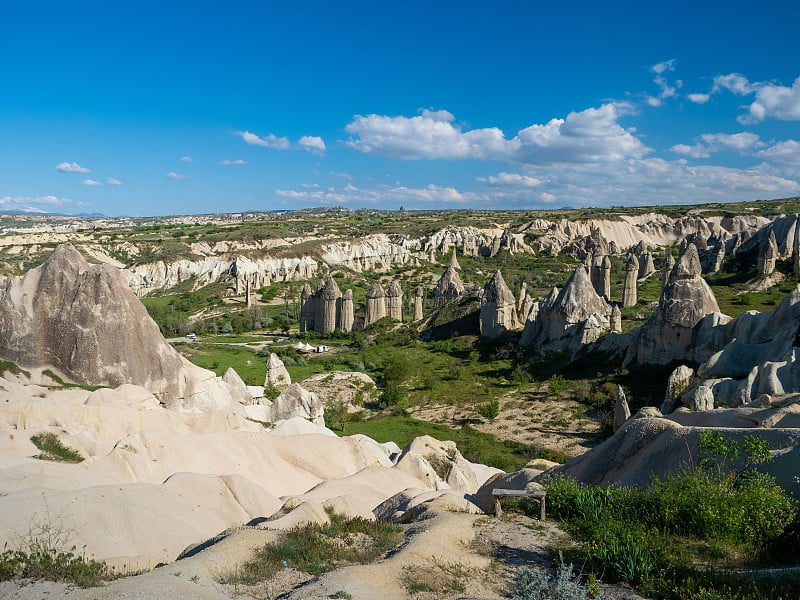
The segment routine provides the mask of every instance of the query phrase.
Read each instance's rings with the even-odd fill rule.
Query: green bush
[[[550,575],[542,568],[522,568],[516,576],[511,591],[511,600],[587,600],[591,597],[602,599],[602,595],[590,595],[587,587],[582,584],[579,577],[574,575],[572,565],[562,561],[555,576]]]
[[[41,460],[47,460],[63,462],[78,463],[82,462],[84,458],[80,453],[75,450],[64,445],[54,433],[50,432],[43,433],[34,435],[30,438],[32,443],[42,452],[34,457]]]
[[[499,402],[497,399],[493,399],[488,402],[477,406],[477,410],[478,414],[489,421],[493,421],[498,416],[499,412]]]

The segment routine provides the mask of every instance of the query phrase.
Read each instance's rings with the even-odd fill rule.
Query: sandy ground
[[[582,454],[602,441],[602,416],[573,400],[564,398],[556,400],[545,389],[539,390],[534,388],[523,392],[515,391],[499,398],[499,416],[493,421],[478,417],[473,406],[459,407],[450,405],[415,408],[409,411],[414,418],[455,427],[468,423],[478,430],[496,435],[500,440],[511,440],[562,452],[571,458]]]

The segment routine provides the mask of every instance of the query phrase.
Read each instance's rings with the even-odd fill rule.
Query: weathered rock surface
[[[191,364],[164,340],[157,326],[126,282],[122,271],[109,265],[89,265],[73,246],[66,244],[58,247],[48,261],[23,276],[0,279],[0,357],[26,367],[52,367],[74,382],[115,387],[128,383],[144,387],[169,408],[189,410],[238,410],[238,403],[247,401],[211,372]]]
[[[305,389],[298,383],[293,383],[284,389],[282,393],[272,403],[269,414],[271,423],[298,417],[305,419],[320,427],[324,427],[324,406],[318,395]]]
[[[283,362],[277,354],[271,352],[266,363],[266,374],[264,386],[279,389],[283,389],[287,387],[292,383],[290,375]]]
[[[689,243],[672,271],[667,285],[662,291],[657,309],[647,322],[636,331],[635,340],[628,352],[625,363],[652,364],[667,364],[673,360],[703,362],[714,352],[710,332],[700,333],[702,327],[711,328],[730,319],[719,313],[719,307],[711,289],[701,276],[701,266],[696,247]]]
[[[626,395],[623,389],[620,385],[616,385],[616,399],[614,415],[614,431],[615,431],[622,427],[626,421],[630,418],[631,414]]]
[[[355,240],[344,240],[323,245],[321,257],[324,262],[332,267],[343,267],[357,272],[368,271],[384,272],[394,267],[409,264],[413,258],[414,243],[409,247],[406,240],[402,238],[392,238],[385,234],[371,234]]]
[[[494,274],[484,288],[481,300],[480,329],[482,336],[492,338],[500,336],[503,332],[519,330],[521,326],[516,311],[516,301],[513,294],[506,284],[499,269]]]
[[[396,464],[395,468],[409,474],[426,483],[427,487],[435,490],[450,489],[473,495],[478,490],[478,482],[470,463],[459,453],[454,441],[440,441],[428,436],[420,436],[411,441],[403,451]]]
[[[581,346],[595,341],[608,331],[610,324],[608,318],[612,311],[611,306],[596,293],[585,267],[580,266],[573,273],[561,291],[554,296],[555,289],[540,304],[535,320],[527,319],[520,344],[541,348],[558,341],[574,350]]]
[[[464,293],[465,287],[456,269],[451,266],[447,268],[439,279],[434,290],[434,306],[436,309],[440,308],[445,304],[456,299]]]

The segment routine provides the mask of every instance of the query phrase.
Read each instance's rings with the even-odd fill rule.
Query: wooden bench
[[[511,497],[530,498],[540,502],[540,520],[544,522],[546,515],[546,492],[541,490],[534,490],[502,489],[496,488],[492,490],[492,495],[494,502],[495,516],[499,518],[502,514],[501,504],[500,501],[502,497]]]

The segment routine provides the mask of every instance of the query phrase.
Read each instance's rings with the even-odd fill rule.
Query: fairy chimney
[[[420,321],[423,317],[423,308],[424,290],[422,286],[418,286],[415,293],[414,302],[414,321]]]
[[[351,332],[354,320],[354,313],[353,294],[350,288],[343,293],[340,303],[339,319],[338,328],[344,332]]]
[[[506,331],[512,331],[520,329],[520,325],[516,310],[516,301],[513,294],[506,284],[499,269],[487,283],[483,289],[483,294],[481,299],[480,320],[480,331],[482,336],[493,338],[497,337]]]
[[[623,296],[622,301],[623,307],[629,307],[634,306],[638,303],[637,292],[637,282],[639,270],[639,263],[634,253],[630,253],[626,265],[626,276],[623,291]]]
[[[397,321],[403,321],[402,309],[403,293],[402,288],[398,280],[394,279],[386,290],[386,315]]]
[[[375,282],[366,292],[365,323],[365,328],[386,316],[386,294],[379,282]]]

